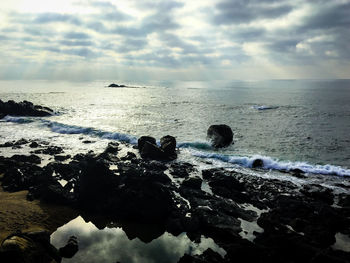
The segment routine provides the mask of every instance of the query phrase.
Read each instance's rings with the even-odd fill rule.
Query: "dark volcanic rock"
[[[49,146],[45,149],[39,149],[32,152],[38,154],[55,155],[60,154],[64,152],[63,148],[58,146]]]
[[[34,141],[30,143],[29,147],[32,148],[36,148],[40,145],[36,142]]]
[[[154,144],[147,141],[143,144],[143,146],[140,152],[142,158],[146,158],[156,160],[160,160],[165,159],[166,155],[164,151],[155,144]]]
[[[148,136],[143,136],[138,139],[138,148],[140,152],[142,158],[146,159],[159,160],[173,160],[177,158],[177,155],[175,150],[176,148],[176,140],[173,136],[168,135],[161,138],[161,145],[159,148],[156,142],[155,138]]]
[[[141,152],[146,141],[147,142],[148,142],[152,144],[156,145],[156,139],[154,137],[148,136],[141,136],[138,140],[138,148],[140,152]]]
[[[252,164],[252,168],[260,168],[264,166],[264,164],[263,160],[259,159],[255,159]]]
[[[0,262],[5,263],[20,263],[18,262],[29,263],[40,262],[44,263],[57,262],[61,262],[61,257],[59,254],[57,249],[50,244],[50,234],[45,231],[40,231],[36,232],[16,233],[7,237],[2,243],[0,249]]]
[[[77,237],[73,236],[71,236],[68,241],[66,245],[63,247],[59,248],[59,252],[61,256],[61,257],[66,258],[71,258],[77,253],[79,249],[78,244]]]
[[[168,135],[166,135],[160,139],[161,148],[165,153],[168,157],[173,156],[172,160],[173,159],[176,159],[176,141],[175,137]]]
[[[17,103],[12,100],[7,101],[9,102],[4,102],[0,100],[0,115],[2,116],[6,115],[21,116],[36,116],[40,117],[53,115],[53,110],[46,107],[39,106],[27,101],[24,101]]]
[[[182,186],[186,186],[187,187],[196,189],[200,189],[202,184],[202,179],[200,177],[196,176],[197,177],[188,178],[183,181]]]
[[[207,137],[211,142],[213,146],[213,147],[218,148],[225,147],[229,146],[232,142],[233,138],[233,133],[230,127],[224,124],[220,124],[222,125],[211,125],[208,129],[207,133]]]

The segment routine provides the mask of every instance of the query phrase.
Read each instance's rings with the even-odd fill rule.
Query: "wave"
[[[50,129],[51,131],[62,134],[82,134],[99,137],[105,139],[117,140],[119,141],[126,142],[132,144],[137,144],[137,137],[131,135],[115,132],[110,132],[104,131],[89,127],[84,127],[78,126],[59,123],[46,120],[41,120],[43,125],[44,125]]]
[[[178,148],[187,148],[193,156],[205,159],[214,159],[223,162],[237,165],[248,168],[252,168],[254,160],[260,159],[263,163],[262,169],[270,170],[269,169],[289,172],[298,169],[306,173],[327,175],[350,176],[350,169],[346,169],[339,166],[329,164],[323,165],[315,165],[304,162],[283,161],[266,156],[259,155],[247,156],[239,156],[212,152],[208,152],[213,149],[209,142],[202,141],[196,142],[179,142],[177,145]],[[48,128],[53,132],[63,134],[83,134],[97,137],[105,139],[115,140],[132,144],[137,145],[138,138],[132,135],[115,132],[109,132],[89,127],[84,127],[60,123],[41,118],[17,117],[5,116],[4,121],[22,124],[33,122],[39,120],[41,125],[43,125]]]
[[[212,150],[213,148],[210,143],[206,142],[202,141],[204,142],[181,142],[177,144],[177,147],[180,148],[193,148],[201,150]]]
[[[34,122],[33,118],[29,117],[16,117],[8,115],[3,118],[3,121],[17,123],[22,124]]]
[[[259,105],[255,105],[251,107],[254,109],[259,110],[265,110],[276,109],[279,107],[277,106],[273,106]]]
[[[327,175],[350,176],[350,169],[346,169],[339,166],[332,165],[328,164],[324,165],[316,165],[310,164],[306,162],[301,162],[283,161],[266,156],[254,155],[250,157],[229,155],[214,153],[203,152],[199,151],[195,151],[191,154],[197,157],[211,159],[215,159],[224,162],[238,165],[243,167],[252,168],[254,160],[260,159],[263,163],[263,169],[272,170],[284,171],[289,172],[298,169],[306,173]]]

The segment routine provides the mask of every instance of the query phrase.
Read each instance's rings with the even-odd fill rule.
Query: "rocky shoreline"
[[[203,170],[189,163],[177,161],[172,157],[159,160],[151,160],[149,154],[175,150],[172,140],[165,141],[159,149],[148,147],[147,153],[140,148],[141,154],[132,150],[125,154],[120,148],[132,146],[111,141],[103,152],[97,153],[76,154],[72,157],[65,155],[65,149],[56,146],[46,145],[41,142],[22,139],[21,141],[4,143],[0,147],[13,147],[26,145],[33,149],[32,155],[14,155],[10,157],[0,157],[1,186],[4,190],[15,194],[21,191],[27,191],[26,199],[31,202],[39,202],[49,205],[67,207],[86,217],[101,228],[108,225],[108,220],[119,222],[131,222],[136,225],[156,225],[153,238],[157,237],[166,231],[176,236],[184,232],[193,242],[199,242],[201,236],[210,237],[227,252],[224,257],[209,249],[199,256],[184,255],[178,262],[345,262],[349,262],[350,252],[333,249],[337,233],[350,236],[350,197],[349,190],[345,184],[343,193],[336,193],[329,188],[312,183],[300,186],[287,181],[263,178],[223,169],[207,169]],[[51,156],[55,159],[43,165],[39,154]],[[105,224],[100,221],[94,222],[95,215],[105,218]],[[263,231],[253,231],[255,226]],[[208,185],[207,190],[202,185]],[[250,230],[244,226],[251,226]]]

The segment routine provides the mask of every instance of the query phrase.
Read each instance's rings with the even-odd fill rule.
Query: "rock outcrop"
[[[39,105],[35,105],[32,103],[28,101],[24,101],[17,103],[12,100],[7,101],[9,102],[4,102],[0,100],[0,117],[3,117],[7,115],[18,116],[26,116],[41,117],[53,115],[53,110],[47,107],[44,107]]]

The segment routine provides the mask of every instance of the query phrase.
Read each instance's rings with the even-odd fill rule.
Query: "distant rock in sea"
[[[122,84],[121,85],[113,83],[111,84],[107,87],[118,88],[123,88],[128,86]]]
[[[26,116],[41,117],[53,115],[54,111],[52,109],[38,105],[34,105],[33,103],[28,101],[24,101],[17,103],[15,101],[11,100],[4,102],[0,99],[0,118],[2,118],[6,116],[6,115],[19,116]]]

